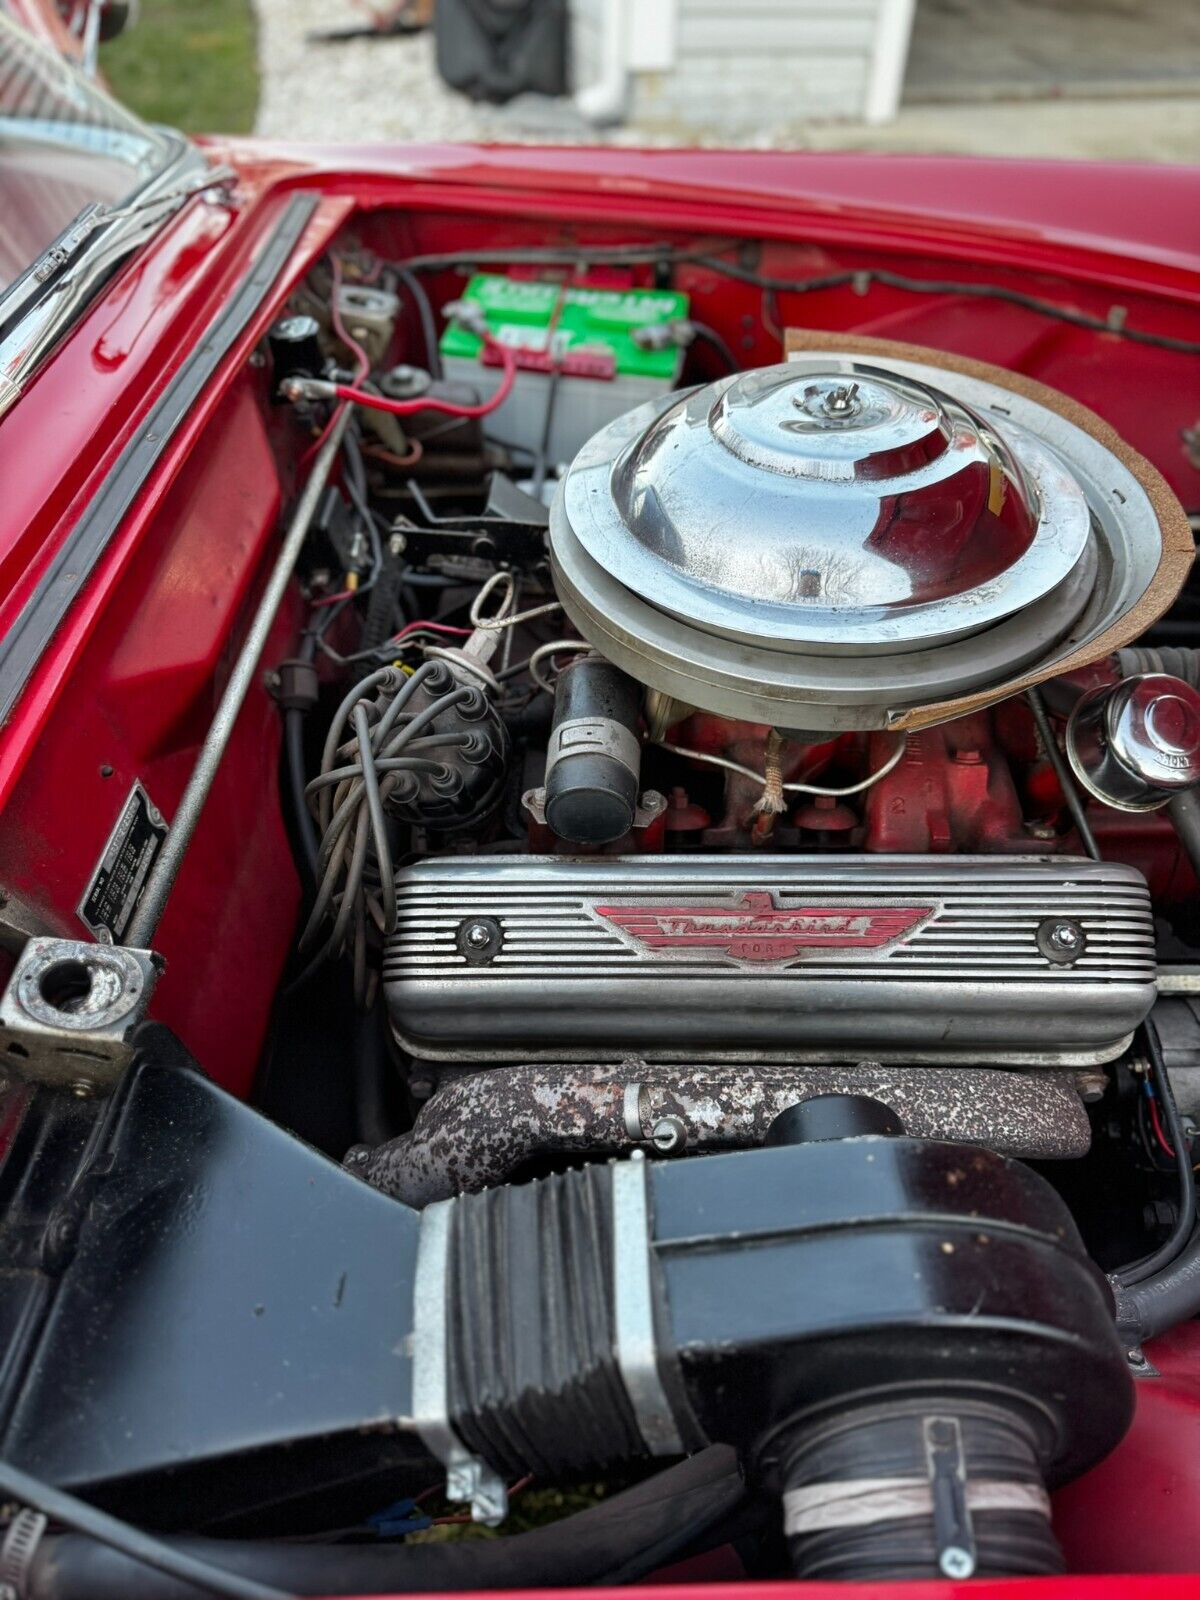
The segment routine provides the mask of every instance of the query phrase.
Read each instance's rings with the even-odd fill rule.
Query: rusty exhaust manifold
[[[579,1155],[617,1155],[639,1147],[664,1156],[757,1146],[779,1113],[811,1096],[843,1093],[871,1095],[895,1110],[914,1137],[984,1145],[1001,1153],[1032,1159],[1077,1158],[1087,1152],[1091,1136],[1075,1073],[1056,1071],[1023,1072],[978,1068],[894,1067],[868,1062],[843,1066],[675,1065],[632,1060],[610,1064],[549,1063],[478,1071],[445,1082],[421,1111],[411,1132],[373,1148],[359,1145],[348,1154],[345,1164],[373,1185],[415,1207],[508,1182],[531,1163]]]

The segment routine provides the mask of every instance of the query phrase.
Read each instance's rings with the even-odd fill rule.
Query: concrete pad
[[[681,142],[670,130],[630,126],[598,131],[584,123],[570,102],[526,97],[505,107],[476,105],[448,89],[436,75],[431,35],[325,44],[309,41],[308,34],[360,16],[353,6],[331,7],[327,0],[258,0],[262,86],[257,131],[271,137],[333,141],[484,141],[672,145]],[[719,147],[735,143],[747,148],[855,149],[1189,162],[1200,160],[1200,92],[1179,97],[1027,100],[1005,103],[904,106],[895,122],[879,127],[837,122],[764,126],[739,141],[722,138],[689,142]],[[989,9],[970,0],[921,0],[921,5],[963,5],[974,15]],[[1091,9],[1061,0],[1062,6],[1079,12]]]

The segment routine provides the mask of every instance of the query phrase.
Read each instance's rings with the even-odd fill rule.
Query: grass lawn
[[[102,47],[100,65],[116,96],[148,121],[165,123],[187,132],[243,133],[252,130],[258,100],[258,80],[255,22],[250,0],[142,0],[140,20],[125,35]]]

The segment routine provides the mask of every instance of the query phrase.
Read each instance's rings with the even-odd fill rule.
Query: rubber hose
[[[747,1498],[733,1449],[716,1445],[593,1507],[550,1526],[508,1538],[413,1545],[285,1543],[179,1538],[164,1541],[240,1575],[275,1584],[295,1595],[386,1594],[427,1590],[444,1592],[521,1587],[576,1586],[636,1580],[685,1554],[697,1554],[726,1542],[731,1519],[741,1519]],[[203,1591],[142,1565],[92,1538],[68,1533],[44,1539],[34,1556],[25,1590],[27,1600],[196,1600]]]
[[[1190,647],[1163,646],[1159,647],[1138,646],[1124,648],[1116,652],[1118,669],[1124,678],[1144,673],[1162,673],[1179,678],[1194,688],[1200,689],[1200,650]]]
[[[1196,1227],[1184,1248],[1169,1266],[1152,1276],[1130,1286],[1114,1285],[1117,1326],[1127,1345],[1132,1348],[1200,1314],[1200,1227]]]
[[[360,648],[364,651],[378,649],[394,632],[394,613],[404,582],[398,562],[393,558],[386,561],[368,597]]]
[[[787,1541],[797,1578],[813,1581],[891,1582],[940,1576],[935,1506],[940,1492],[929,1482],[926,1425],[959,1428],[966,1474],[964,1490],[968,1507],[976,1489],[986,1502],[968,1513],[975,1544],[974,1567],[960,1576],[993,1577],[1048,1575],[1064,1571],[1064,1562],[1049,1522],[1049,1509],[1032,1429],[1016,1411],[970,1400],[922,1396],[918,1399],[883,1403],[821,1422],[798,1436],[788,1454],[783,1474]],[[895,1506],[869,1521],[821,1507],[823,1496],[834,1504],[861,1496],[858,1510],[890,1480],[896,1481]],[[1030,1501],[1028,1508],[985,1504],[999,1488]],[[915,1502],[924,1494],[930,1509],[916,1511],[902,1504],[906,1493]]]
[[[355,1056],[355,1107],[357,1132],[360,1139],[372,1144],[385,1141],[394,1135],[395,1130],[388,1116],[386,1086],[391,1064],[381,1018],[377,1007],[360,1015]]]
[[[728,343],[715,329],[704,323],[689,318],[695,337],[695,342],[709,345],[715,352],[730,373],[737,373],[741,368],[741,364]]]
[[[421,327],[427,369],[434,380],[442,379],[443,373],[436,323],[429,297],[416,274],[403,265],[397,264],[393,270],[413,301]]]
[[[315,887],[319,860],[319,841],[315,822],[307,803],[305,793],[307,781],[304,740],[306,711],[300,707],[290,706],[284,711],[284,733],[285,759],[292,807],[303,864],[306,869],[309,889]],[[306,632],[300,642],[298,659],[308,662],[315,660],[317,643],[314,633]]]

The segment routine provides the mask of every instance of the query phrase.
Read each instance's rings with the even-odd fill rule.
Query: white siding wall
[[[577,89],[595,81],[599,77],[602,67],[604,13],[609,0],[570,0],[570,48],[573,85]]]
[[[899,40],[899,72],[883,72],[883,101],[890,78],[899,84],[911,15],[911,0],[676,0],[674,67],[663,71],[629,71],[624,103],[629,121],[685,137],[766,131],[810,118],[858,118],[878,112],[881,63],[876,48],[883,40],[893,61]],[[622,7],[625,61],[636,61],[639,6],[664,0],[572,0],[574,77],[577,91],[599,82],[605,75],[605,18],[610,6]],[[880,31],[884,18],[892,25]]]

